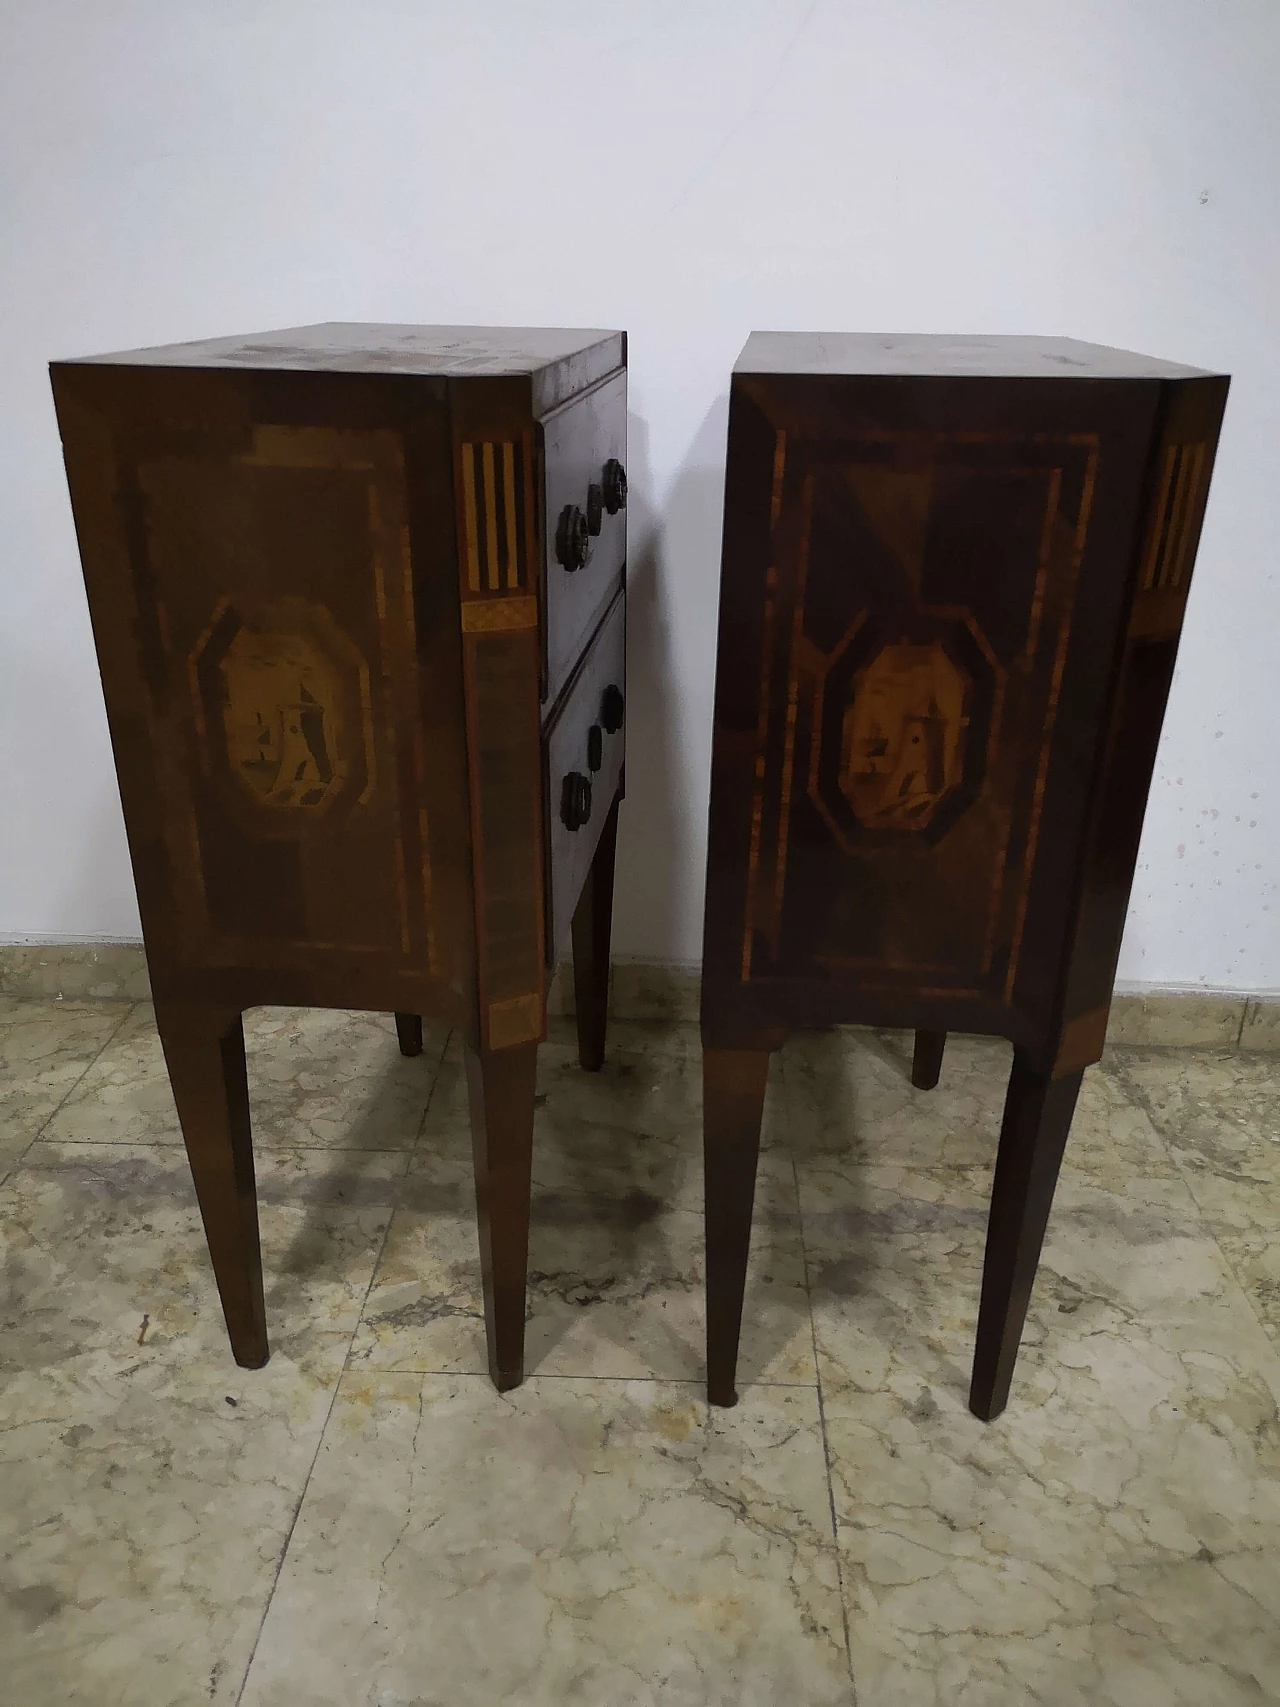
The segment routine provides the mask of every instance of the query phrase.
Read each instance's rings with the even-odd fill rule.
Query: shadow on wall
[[[629,503],[627,793],[620,825],[613,947],[616,955],[628,959],[694,962],[700,957],[707,806],[728,400],[727,392],[714,403],[695,435],[660,514],[654,506],[647,421],[630,415],[628,459],[633,497]]]

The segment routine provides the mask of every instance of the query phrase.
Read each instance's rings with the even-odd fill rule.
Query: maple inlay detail
[[[266,809],[283,833],[288,824],[326,812],[341,800],[365,795],[372,782],[373,741],[369,721],[369,675],[361,654],[323,606],[294,598],[272,601],[222,601],[193,654],[198,723],[209,769],[226,777],[234,794],[250,811]]]
[[[855,677],[853,696],[844,714],[839,786],[860,822],[870,829],[916,830],[926,827],[948,792],[962,781],[969,681],[937,642],[917,646],[905,641],[887,646]]]
[[[340,745],[340,688],[334,669],[311,641],[300,635],[262,633],[242,627],[219,664],[224,686],[223,722],[232,771],[256,798],[270,806],[319,807],[340,785],[348,768]]]

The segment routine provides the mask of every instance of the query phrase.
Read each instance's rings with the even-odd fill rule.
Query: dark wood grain
[[[750,1240],[754,1189],[770,1054],[768,1050],[705,1048],[703,1054],[705,1209],[708,1345],[707,1391],[710,1403],[729,1407],[737,1403],[735,1376]]]
[[[618,372],[540,422],[541,454],[545,474],[546,558],[546,626],[545,699],[553,704],[580,654],[585,637],[595,630],[602,612],[615,595],[626,559],[626,508],[610,515],[601,503],[597,517],[599,532],[588,535],[586,564],[570,572],[557,555],[557,528],[566,507],[577,507],[586,515],[591,505],[591,486],[600,486],[605,463],[610,457],[626,460],[626,375]]]
[[[155,1016],[190,1164],[215,1276],[235,1361],[244,1368],[261,1368],[269,1359],[243,1031],[240,1012],[191,1004],[156,1001]]]
[[[537,1044],[531,1043],[499,1051],[466,1049],[466,1058],[489,1369],[492,1380],[501,1392],[520,1384],[523,1375],[530,1190]]]
[[[1033,1068],[1016,1052],[1007,1092],[990,1212],[969,1406],[982,1420],[991,1420],[1005,1408],[1059,1171],[1082,1078],[1082,1069],[1054,1079]]]
[[[1145,806],[1226,396],[1226,378],[1120,351],[1058,339],[753,334],[731,387],[709,828],[702,1004],[703,1045],[714,1055],[759,1047],[773,1031],[857,1023],[915,1030],[914,1083],[933,1086],[949,1029],[1003,1036],[1014,1042],[1023,1069],[1057,1085],[1100,1057]],[[987,1413],[1013,1365],[1027,1250],[1038,1251],[1052,1190],[1056,1138],[1038,1139],[1036,1185],[994,1227],[988,1261],[1018,1274],[999,1316],[1000,1375],[981,1397]],[[712,1387],[728,1392],[721,1332],[738,1331],[709,1264]],[[1053,1092],[1043,1126],[1051,1134],[1063,1095]]]
[[[615,859],[620,796],[614,795],[572,921],[572,946],[576,1024],[580,1065],[587,1071],[600,1071],[604,1061],[609,993],[610,955]]]
[[[915,1038],[911,1079],[916,1088],[928,1090],[936,1087],[939,1080],[946,1042],[946,1033],[937,1031],[916,1031]]]
[[[545,797],[549,744],[566,706],[548,691],[548,635],[555,626],[560,687],[589,676],[582,659],[610,609],[609,667],[621,684],[626,510],[618,507],[592,538],[593,558],[567,592],[549,584],[547,495],[598,483],[608,459],[625,457],[626,335],[617,332],[331,324],[52,364],[53,387],[158,1015],[235,1353],[242,1363],[267,1356],[238,1013],[256,1005],[291,1004],[394,1011],[401,1051],[421,1051],[421,1016],[458,1029],[483,1066],[477,1098],[490,1342],[505,1381],[520,1367],[508,1319],[523,1315],[510,1290],[524,1269],[520,1170],[532,1119],[532,1054],[545,1033],[547,981],[555,959],[548,898],[555,896],[566,938],[605,812],[572,850],[553,837]],[[621,779],[624,734],[619,726],[606,745],[602,807]]]
[[[423,1030],[421,1016],[396,1012],[395,1021],[400,1052],[404,1057],[413,1057],[421,1054],[423,1046]]]
[[[621,782],[624,753],[623,725],[610,729],[607,707],[611,693],[625,704],[625,599],[617,596],[591,640],[557,708],[544,727],[546,762],[545,812],[552,858],[548,902],[548,957],[557,960],[567,947],[574,910]],[[585,822],[567,814],[566,790],[576,784],[580,792],[584,781],[589,792]]]

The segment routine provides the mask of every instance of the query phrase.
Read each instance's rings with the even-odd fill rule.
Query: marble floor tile
[[[806,1389],[758,1388],[732,1412],[708,1412],[694,1388],[660,1383],[538,1379],[503,1397],[478,1378],[386,1376],[353,1371],[344,1377],[244,1691],[243,1707],[488,1707],[504,1701],[535,1707],[766,1707],[852,1703],[816,1393]]]
[[[601,1074],[583,1074],[568,1044],[548,1043],[540,1053],[531,1217],[526,1368],[531,1374],[700,1380],[705,1363],[700,1077],[678,1053],[643,1056],[613,1049]],[[371,1369],[465,1373],[487,1368],[464,1071],[459,1046],[451,1042],[440,1070],[418,1146],[358,1333],[352,1360]],[[814,1382],[813,1348],[792,1162],[785,1146],[771,1145],[762,1153],[740,1368],[742,1381]]]
[[[79,1081],[130,1013],[123,1004],[72,1001],[40,1002],[0,996],[0,1178],[21,1155]]]
[[[804,1197],[803,1220],[820,1378],[828,1411],[837,1413],[884,1386],[896,1361],[906,1361],[922,1380],[967,1393],[981,1282],[989,1188],[986,1169],[899,1169],[874,1166],[848,1172],[844,1199]],[[1237,1308],[1241,1295],[1183,1180],[1176,1178],[1130,1179],[1124,1195],[1064,1177],[1059,1181],[1023,1338],[1014,1392],[1027,1402],[1041,1376],[1049,1381],[1069,1341],[1098,1332],[1100,1322],[1122,1334],[1130,1324],[1140,1333],[1157,1321],[1180,1322],[1188,1313],[1202,1327],[1215,1306]]]
[[[262,1168],[261,1219],[272,1359],[263,1371],[240,1371],[231,1358],[184,1154],[168,1146],[40,1143],[0,1190],[0,1647],[4,1659],[4,1696],[16,1702],[156,1707],[235,1702],[388,1222],[404,1159],[311,1151],[270,1154]]]
[[[390,1151],[287,1149],[261,1149],[253,1159],[258,1206],[318,1204],[383,1212],[388,1222],[394,1206],[403,1196],[409,1157],[405,1153]],[[90,1146],[41,1138],[35,1141],[24,1157],[24,1168],[79,1172],[81,1179],[97,1181],[117,1199],[142,1201],[153,1195],[184,1201],[192,1196],[191,1173],[185,1150],[180,1146],[108,1144]]]
[[[1280,1077],[1272,1057],[1262,1054],[1222,1056],[1207,1053],[1135,1051],[1121,1053],[1117,1070],[1168,1145],[1201,1212],[1271,1338],[1280,1340]]]
[[[997,1040],[959,1037],[949,1038],[939,1088],[933,1092],[915,1091],[910,1082],[910,1034],[880,1034],[864,1029],[844,1028],[820,1033],[793,1033],[781,1051],[788,1137],[798,1160],[834,1156],[844,1160],[887,1160],[917,1166],[988,1164],[994,1158],[1011,1056],[1009,1046]]]
[[[1269,1056],[1191,1051],[1133,1050],[1117,1052],[1117,1067],[1130,1093],[1140,1100],[1180,1163],[1194,1172],[1220,1176],[1229,1182],[1273,1187],[1280,1183],[1280,1073]]]
[[[1192,1339],[1159,1334],[1091,1349],[1088,1364],[1067,1361],[1044,1404],[1016,1403],[992,1426],[971,1417],[960,1394],[903,1378],[826,1424],[850,1622],[853,1669],[861,1699],[899,1707],[1044,1703],[1049,1707],[1140,1707],[1145,1702],[1232,1707],[1280,1699],[1280,1584],[1273,1566],[1280,1541],[1275,1370],[1262,1372],[1241,1325],[1232,1343],[1209,1352]]]
[[[700,1064],[701,1054],[700,1032],[695,1014],[693,1021],[678,1018],[622,1019],[611,1016],[607,1022],[606,1057],[616,1051],[625,1054],[661,1054],[686,1058]],[[548,1019],[548,1044],[572,1049],[576,1060],[576,1026],[572,1016],[553,1016]]]
[[[1214,1226],[1215,1236],[1225,1258],[1250,1301],[1268,1337],[1280,1342],[1280,1228],[1273,1207],[1266,1219],[1271,1223],[1252,1232],[1236,1233]],[[1207,1214],[1206,1219],[1213,1225],[1213,1215]]]
[[[576,1042],[560,1022],[539,1050],[533,1178],[541,1189],[577,1196],[643,1196],[660,1205],[702,1209],[701,1059],[695,1027],[611,1025],[606,1063],[599,1072],[585,1072],[578,1063]],[[411,1174],[465,1169],[471,1181],[471,1144],[463,1047],[456,1032],[445,1049]],[[771,1076],[762,1131],[762,1149],[788,1149],[780,1067]],[[647,1045],[645,1031],[655,1034],[655,1048]]]
[[[987,1426],[966,1411],[989,1195],[1010,1053],[1002,1043],[953,1037],[936,1092],[909,1086],[910,1035],[853,1030],[792,1038],[774,1065],[766,1116],[737,1409],[703,1406],[701,1075],[696,1025],[615,1022],[602,1074],[580,1071],[571,1021],[555,1020],[539,1060],[526,1386],[501,1397],[487,1383],[463,1050],[437,1033],[419,1060],[399,1058],[390,1017],[279,1010],[246,1015],[273,1360],[257,1373],[232,1363],[149,1008],[110,1036],[123,1008],[22,1003],[34,1025],[11,1058],[37,1081],[17,1163],[0,1191],[0,1699],[94,1707],[533,1704],[853,1703],[844,1622],[861,1707],[1239,1707],[1280,1698],[1280,1350],[1263,1330],[1280,1328],[1280,1100],[1263,1057],[1119,1049],[1086,1075],[1007,1411]]]
[[[963,1169],[885,1171],[874,1166],[850,1180],[850,1201],[804,1216],[817,1344],[859,1697],[900,1707],[1138,1704],[1155,1701],[1186,1707],[1280,1699],[1280,1672],[1280,1460],[1280,1363],[1179,1179],[1132,1181],[1126,1195],[1065,1180],[1060,1183],[1007,1412],[985,1426],[965,1406],[981,1275],[985,1178]]]
[[[664,1202],[701,1202],[701,1122],[702,1088],[700,1050],[675,1047],[674,1031],[697,1038],[695,1027],[649,1027],[657,1036],[652,1048],[636,1025],[611,1027],[605,1063],[599,1072],[585,1072],[578,1063],[576,1043],[552,1035],[539,1051],[538,1076],[539,1111],[534,1162],[537,1178],[547,1187],[574,1192],[635,1188],[649,1190]]]
[[[296,1147],[411,1150],[447,1036],[440,1028],[424,1027],[424,1050],[420,1057],[404,1058],[399,1053],[392,1015],[323,1009],[255,1009],[245,1014],[244,1025],[255,1148]],[[45,1136],[60,1142],[133,1142],[181,1144],[181,1135],[151,1006],[141,1003],[61,1108]]]
[[[795,1033],[780,1053],[786,1110],[784,1126],[799,1163],[819,1169],[824,1158],[833,1158],[839,1168],[870,1160],[909,1167],[994,1166],[1012,1057],[1011,1047],[1000,1039],[949,1036],[938,1088],[920,1092],[910,1084],[912,1035],[848,1028],[824,1033]],[[1064,1171],[1122,1188],[1125,1178],[1171,1173],[1173,1164],[1153,1124],[1106,1061],[1085,1072],[1064,1163]]]
[[[918,1372],[920,1379],[966,1391],[981,1273],[990,1173],[978,1168],[923,1169],[873,1163],[821,1178],[821,1197],[813,1185],[802,1183],[803,1224],[818,1370],[829,1414],[857,1407],[866,1393],[879,1391],[899,1362]],[[925,1312],[923,1303],[944,1276],[949,1308]]]

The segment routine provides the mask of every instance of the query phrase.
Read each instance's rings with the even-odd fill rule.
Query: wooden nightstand
[[[1113,349],[1056,339],[899,337],[755,333],[732,376],[714,731],[703,977],[709,1397],[731,1404],[767,1059],[790,1029],[849,1023],[918,1028],[914,1082],[936,1084],[947,1029],[1006,1036],[1015,1047],[994,1185],[970,1404],[985,1419],[1003,1409],[1082,1070],[1100,1057],[1138,842],[1227,392],[1228,379]]]
[[[617,332],[332,324],[53,364],[53,382],[162,1039],[235,1357],[251,1368],[268,1358],[241,1014],[255,1004],[297,1004],[394,1010],[404,1052],[420,1049],[422,1014],[462,1029],[466,1038],[490,1369],[500,1388],[521,1381],[535,1065],[555,953],[572,937],[582,1065],[598,1069],[603,1056],[615,835],[624,775],[626,337]]]

